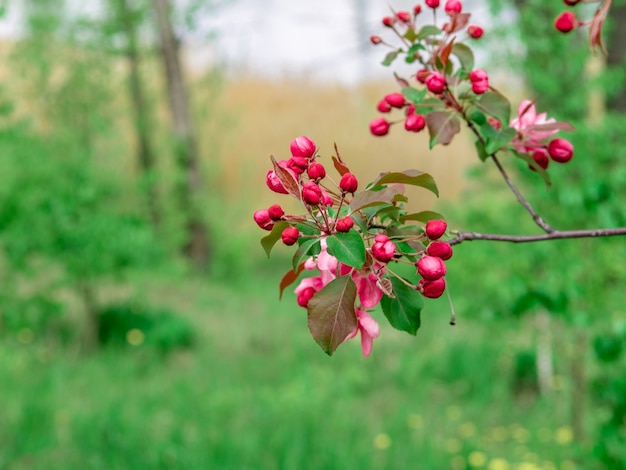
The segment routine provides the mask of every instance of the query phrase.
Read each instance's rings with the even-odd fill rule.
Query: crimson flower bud
[[[426,69],[421,69],[417,72],[416,77],[416,78],[420,83],[424,84],[426,82],[426,78],[430,75],[430,71]]]
[[[397,19],[404,23],[410,23],[411,21],[411,17],[409,12],[403,11],[398,11],[396,15]]]
[[[309,164],[309,160],[304,157],[291,157],[287,162],[287,168],[291,169],[295,173],[298,175],[302,174],[307,168]]]
[[[478,39],[482,37],[484,32],[483,28],[477,25],[469,25],[467,28],[467,32],[470,37],[474,39]]]
[[[563,33],[567,33],[575,29],[579,26],[579,22],[576,16],[573,12],[569,11],[565,11],[558,16],[555,21],[554,25],[556,29]]]
[[[297,301],[298,305],[302,307],[307,308],[309,302],[311,298],[315,295],[316,291],[313,287],[307,287],[300,292],[297,297]]]
[[[389,103],[384,98],[378,103],[377,108],[378,111],[383,113],[387,113],[391,111],[391,107]]]
[[[308,182],[303,185],[302,192],[302,198],[305,203],[313,206],[319,205],[322,200],[322,192],[319,186],[314,182]]]
[[[299,235],[299,230],[294,227],[288,227],[283,230],[281,236],[282,240],[285,245],[289,246],[293,245],[297,242]]]
[[[443,220],[430,220],[426,225],[425,230],[427,237],[431,240],[436,240],[440,238],[444,234],[447,229],[447,223]]]
[[[488,80],[488,74],[485,70],[481,69],[475,69],[470,73],[469,77],[470,81],[475,82],[486,80]]]
[[[418,283],[417,289],[422,295],[428,298],[438,298],[442,295],[445,290],[446,285],[445,281],[446,280],[442,277],[436,280],[430,281],[423,279]]]
[[[426,255],[418,260],[417,265],[417,271],[424,279],[432,281],[439,279],[446,274],[446,267],[444,262],[441,258],[433,256]]]
[[[342,191],[345,192],[353,193],[357,190],[358,186],[358,181],[354,174],[350,173],[345,173],[342,177],[339,185]]]
[[[271,206],[268,209],[268,213],[271,220],[276,221],[280,220],[284,215],[284,212],[280,205],[276,204]]]
[[[446,81],[444,75],[439,72],[431,72],[425,81],[428,90],[437,95],[442,94],[446,87]]]
[[[431,8],[434,9],[436,9],[440,4],[440,0],[425,0],[426,5]]]
[[[574,147],[568,140],[560,138],[556,138],[549,142],[548,147],[548,152],[551,158],[556,162],[561,163],[565,163],[569,161],[573,156]]]
[[[269,170],[266,176],[266,185],[273,191],[280,194],[288,194],[288,191],[284,187],[282,183],[276,174],[274,170]]]
[[[404,126],[407,131],[415,132],[419,132],[425,128],[426,122],[424,116],[417,114],[412,114],[406,117]]]
[[[405,114],[406,112],[406,116],[408,116],[414,114],[415,114],[415,110],[416,108],[414,104],[410,104],[406,109]]]
[[[416,16],[420,13],[421,13],[421,5],[415,5],[413,9],[413,13],[415,17]]]
[[[581,0],[564,0],[564,3],[569,6],[574,6],[578,4]]]
[[[255,212],[253,217],[255,221],[259,227],[265,230],[272,230],[274,223],[270,217],[268,209],[262,209]]]
[[[432,241],[428,246],[426,251],[428,255],[437,257],[443,260],[447,260],[451,258],[453,253],[452,247],[449,243],[440,241]]]
[[[488,91],[489,87],[489,83],[488,80],[484,80],[480,81],[472,82],[472,89],[475,94],[483,94]]]
[[[317,149],[315,143],[309,138],[305,136],[300,136],[292,140],[290,147],[291,151],[293,157],[299,157],[309,159],[314,155]]]
[[[370,124],[370,130],[373,135],[378,136],[384,136],[389,132],[390,124],[385,118],[380,117],[373,120]]]
[[[307,173],[308,177],[313,180],[318,180],[323,178],[326,176],[326,172],[324,167],[321,163],[315,162],[310,164],[308,168]]]
[[[371,37],[370,35],[370,42],[375,45],[382,43],[383,41],[381,37],[376,35],[372,35]]]
[[[447,0],[445,5],[444,7],[445,11],[449,14],[460,13],[462,10],[462,3],[458,0]]]
[[[532,159],[536,162],[539,167],[545,170],[547,169],[549,165],[549,160],[550,162],[547,152],[543,149],[538,149],[532,153]],[[535,169],[531,167],[529,167],[533,170]]]
[[[396,18],[389,16],[387,16],[382,19],[382,21],[383,25],[387,27],[392,27],[396,20],[394,19]]]
[[[494,128],[498,130],[500,130],[502,126],[499,120],[493,117],[488,117],[487,120],[490,125]]]
[[[344,218],[337,220],[336,225],[335,229],[339,232],[347,232],[352,228],[354,224],[353,219],[349,216],[344,217]]]
[[[394,243],[384,234],[378,234],[375,238],[375,242],[371,248],[371,253],[374,258],[378,261],[385,263],[389,262],[393,258],[395,251],[396,247]]]
[[[405,104],[405,100],[404,96],[400,93],[392,93],[385,96],[384,99],[390,106],[397,108],[402,108]]]

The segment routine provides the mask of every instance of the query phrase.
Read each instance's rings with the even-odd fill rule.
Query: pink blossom
[[[371,352],[374,339],[378,337],[380,333],[380,328],[378,323],[366,312],[357,308],[355,311],[357,319],[357,327],[346,339],[346,340],[354,338],[359,331],[361,334],[361,342],[363,354],[366,358]]]
[[[383,295],[383,291],[377,286],[378,276],[372,272],[364,271],[354,270],[352,274],[352,278],[357,287],[357,294],[362,308],[367,309],[374,308],[380,301]]]
[[[520,103],[517,111],[518,117],[511,121],[510,126],[518,131],[521,140],[527,141],[531,144],[536,144],[540,141],[552,137],[559,129],[542,130],[540,126],[557,122],[554,118],[547,119],[547,113],[543,113],[537,114],[535,106],[533,102],[529,100],[525,100]]]

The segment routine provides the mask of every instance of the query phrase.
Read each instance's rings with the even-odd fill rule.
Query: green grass
[[[462,317],[457,327],[449,327],[446,303],[429,303],[423,315],[422,328],[414,338],[391,329],[377,313],[383,329],[370,358],[362,358],[358,339],[342,346],[332,358],[325,356],[308,334],[305,311],[297,306],[290,291],[279,303],[276,286],[281,274],[271,271],[236,282],[214,282],[153,278],[141,280],[144,295],[153,303],[178,311],[192,322],[198,335],[194,348],[164,357],[147,348],[107,349],[86,358],[69,348],[60,349],[36,340],[25,344],[11,337],[0,343],[0,469],[141,469],[164,468],[189,469],[466,469],[557,469],[590,468],[576,458],[590,452],[569,441],[569,398],[567,382],[549,398],[533,400],[515,398],[510,390],[515,346],[525,329],[523,321],[481,322]]]

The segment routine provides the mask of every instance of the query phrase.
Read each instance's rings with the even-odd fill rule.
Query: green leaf
[[[307,258],[313,255],[314,250],[315,252],[316,245],[320,244],[320,239],[305,239],[305,241],[300,244],[292,259],[292,265],[294,270]]]
[[[350,334],[354,333],[357,327],[357,320],[354,305],[357,294],[357,287],[349,274],[333,280],[311,298],[308,304],[308,325],[312,336],[326,354],[332,355],[335,351],[347,338]]]
[[[484,144],[478,139],[475,142],[475,147],[480,160],[484,162],[490,155],[486,152]]]
[[[269,259],[269,257],[273,247],[278,240],[281,239],[281,235],[284,229],[289,226],[289,224],[281,221],[274,224],[271,233],[261,239],[261,244],[267,255]]]
[[[381,307],[391,326],[399,330],[407,332],[415,336],[420,326],[421,320],[420,316],[423,303],[421,295],[414,289],[406,285],[397,278],[393,277],[389,279],[391,280],[394,298],[384,295],[381,301]]]
[[[487,123],[487,119],[484,113],[474,110],[470,115],[470,120],[479,126],[481,126]]]
[[[402,89],[403,96],[409,101],[416,104],[421,103],[426,94],[427,90],[426,89],[418,90],[412,87],[406,87]]]
[[[417,39],[424,39],[428,37],[429,36],[433,36],[438,35],[442,32],[441,31],[440,29],[433,25],[424,25],[417,34]]]
[[[509,100],[501,94],[491,90],[484,94],[476,101],[475,106],[487,114],[496,118],[506,127],[510,121],[511,108]]]
[[[384,59],[382,63],[382,65],[388,66],[392,64],[393,62],[402,51],[401,49],[397,49],[399,50],[392,51],[387,54]]]
[[[418,38],[417,33],[411,28],[409,28],[404,35],[404,38],[408,40],[408,41],[412,43],[416,41]],[[415,54],[417,51],[420,45],[418,42],[417,44],[413,44],[410,48],[408,52],[408,54]]]
[[[459,60],[463,68],[471,72],[474,68],[474,57],[472,49],[464,43],[455,43],[452,48],[452,52]]]
[[[515,129],[508,127],[500,131],[496,134],[495,138],[488,139],[487,144],[485,150],[487,154],[492,154],[496,152],[507,145],[516,137],[517,133]]]
[[[380,185],[396,183],[422,187],[432,192],[437,196],[439,196],[438,189],[433,177],[429,174],[416,170],[407,170],[400,172],[388,172],[379,174],[372,184],[376,185]]]
[[[352,212],[355,212],[366,207],[385,204],[390,204],[393,202],[394,198],[399,192],[392,188],[385,188],[379,191],[374,191],[368,190],[357,193],[350,203],[350,208]]]
[[[329,253],[336,257],[339,261],[349,266],[360,268],[365,264],[366,258],[366,252],[364,243],[360,234],[354,230],[343,233],[337,233],[327,238],[328,249]]]
[[[401,222],[405,222],[409,220],[423,222],[421,223],[426,223],[431,220],[441,220],[446,218],[443,215],[437,212],[433,211],[423,211],[419,212],[405,215],[400,218]]]
[[[430,136],[430,146],[431,150],[436,144],[448,145],[452,140],[454,136],[460,132],[460,120],[453,114],[441,111],[435,111],[430,113],[426,116],[426,120]]]

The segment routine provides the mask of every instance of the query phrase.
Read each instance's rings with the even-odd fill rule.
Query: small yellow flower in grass
[[[453,405],[446,407],[446,414],[449,420],[458,420],[461,416],[461,409],[457,406]]]
[[[458,430],[459,433],[462,438],[468,438],[473,436],[476,432],[476,427],[473,423],[469,422],[466,422],[459,425]]]
[[[129,344],[133,346],[138,346],[144,343],[145,337],[144,333],[141,330],[133,328],[133,329],[129,330],[126,335],[126,339]]]
[[[410,414],[407,418],[407,426],[412,429],[420,429],[422,426],[422,418],[420,415],[416,414]]]
[[[453,439],[448,439],[446,443],[446,451],[451,454],[455,454],[461,451],[461,442],[457,439],[451,438]]]
[[[384,450],[388,449],[391,445],[392,441],[389,435],[385,433],[378,433],[374,438],[373,443],[375,448],[379,450]]]
[[[573,461],[567,460],[565,460],[561,462],[560,469],[563,470],[576,470],[576,465]]]
[[[510,467],[508,461],[505,460],[501,458],[495,458],[490,461],[487,468],[489,470],[509,470]]]
[[[473,467],[484,467],[487,462],[487,456],[482,452],[478,451],[474,451],[469,454],[468,459],[469,464]]]
[[[563,426],[558,428],[555,435],[555,439],[558,444],[565,445],[570,444],[573,440],[573,433],[572,429],[568,426]]]
[[[467,467],[466,462],[464,457],[460,456],[456,456],[450,460],[450,466],[451,470],[466,470]]]

